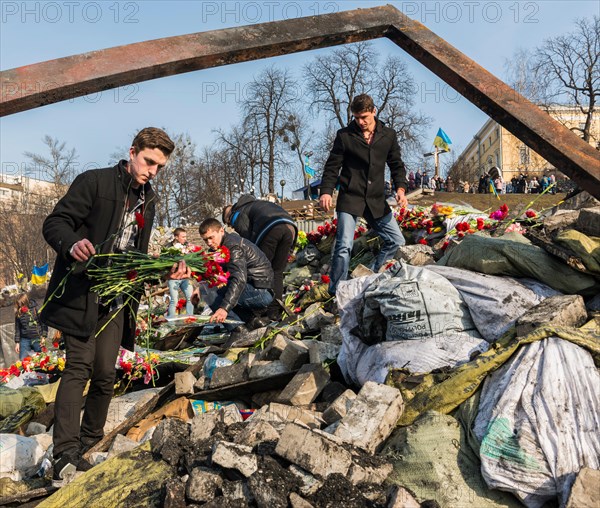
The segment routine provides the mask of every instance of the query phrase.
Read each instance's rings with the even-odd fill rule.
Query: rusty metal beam
[[[0,72],[0,117],[64,100],[137,82],[213,67],[382,37],[387,37],[411,55],[551,163],[596,197],[600,197],[600,153],[512,89],[421,24],[410,19],[392,6],[378,7],[199,33],[138,43],[67,57]]]

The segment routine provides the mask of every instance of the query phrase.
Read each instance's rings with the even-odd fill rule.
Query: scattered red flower
[[[130,270],[126,275],[127,280],[129,280],[131,281],[136,279],[138,275],[138,272],[135,270]]]
[[[21,313],[24,314],[28,313],[29,311],[28,307],[24,306],[22,306],[20,310]]]
[[[139,212],[136,211],[135,214],[135,220],[139,229],[143,229],[145,224],[145,220],[143,214]]]
[[[531,218],[535,218],[537,217],[537,213],[532,209],[528,209],[525,213],[526,217]]]
[[[421,238],[418,243],[424,245],[428,245],[428,243],[425,238]]]
[[[329,284],[330,282],[330,277],[328,275],[324,274],[325,275],[321,275],[321,282]]]

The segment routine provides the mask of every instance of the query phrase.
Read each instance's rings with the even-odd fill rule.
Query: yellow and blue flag
[[[440,128],[439,129],[433,143],[433,145],[443,150],[450,151],[449,145],[453,143],[452,142],[447,134]]]
[[[46,282],[48,269],[48,262],[42,266],[38,267],[34,265],[32,270],[31,283],[34,284],[42,284]]]
[[[304,170],[307,175],[312,178],[314,178],[316,175],[316,171],[312,168],[309,165],[309,159],[307,155],[305,158]]]

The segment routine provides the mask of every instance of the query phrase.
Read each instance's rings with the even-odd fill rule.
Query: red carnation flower
[[[56,349],[60,348],[59,347],[59,343],[56,341],[54,342],[53,343],[53,347]]]
[[[136,279],[138,275],[138,272],[135,270],[131,270],[125,274],[127,279],[128,280],[132,281]]]
[[[321,281],[324,283],[330,283],[330,277],[328,275],[324,274],[325,275],[321,275]]]
[[[421,238],[418,243],[424,245],[428,245],[427,240],[426,242],[425,238]]]
[[[532,209],[528,209],[525,213],[526,217],[530,218],[534,218],[537,217],[537,213],[533,210]]]
[[[28,313],[29,311],[28,307],[24,306],[22,306],[20,310],[21,313],[24,314]]]
[[[136,211],[135,214],[135,220],[139,229],[143,229],[145,224],[145,220],[142,214],[142,213]]]

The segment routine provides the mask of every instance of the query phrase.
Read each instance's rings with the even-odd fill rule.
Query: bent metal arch
[[[1,93],[0,117],[68,99],[147,80],[224,65],[383,37],[387,37],[564,173],[593,195],[600,199],[600,153],[497,78],[418,22],[412,20],[391,5],[383,6],[178,36],[131,44],[48,61],[0,72]]]

